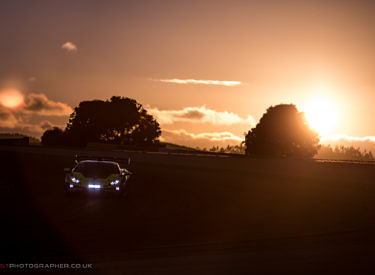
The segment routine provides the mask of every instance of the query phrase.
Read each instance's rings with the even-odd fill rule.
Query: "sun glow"
[[[5,89],[0,92],[0,104],[8,108],[15,108],[22,105],[24,102],[24,97],[20,91],[13,89]]]
[[[321,135],[326,135],[332,133],[336,126],[338,121],[338,112],[336,106],[329,99],[321,98],[310,100],[304,109],[306,119],[310,126],[315,130]]]

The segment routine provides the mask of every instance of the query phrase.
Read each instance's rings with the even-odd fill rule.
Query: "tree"
[[[43,134],[41,138],[41,141],[43,145],[48,146],[58,146],[65,145],[66,141],[65,140],[65,134],[63,130],[57,127],[55,127],[52,129],[46,130]]]
[[[282,157],[313,157],[319,148],[319,138],[318,133],[311,129],[307,123],[303,112],[299,112],[294,104],[281,104],[279,105],[269,107],[266,112],[262,117],[256,127],[251,129],[247,134],[245,140],[246,149],[245,154],[251,156]]]
[[[218,146],[214,146],[209,149],[210,152],[226,153],[233,154],[244,154],[245,152],[244,142],[243,142],[238,145],[227,145],[227,147],[226,148],[222,147],[221,148]]]
[[[79,139],[88,142],[103,142],[119,144],[136,145],[151,145],[158,142],[157,138],[162,134],[158,123],[136,100],[123,97],[113,96],[110,100],[104,101],[100,100],[84,101],[79,104],[71,115],[66,130],[67,134],[74,140]]]
[[[348,147],[344,146],[338,146],[336,145],[334,149],[329,145],[322,145],[319,150],[316,156],[315,157],[324,159],[345,160],[371,161],[375,160],[373,155],[371,151],[363,150],[362,152],[360,148],[355,148],[352,146]]]

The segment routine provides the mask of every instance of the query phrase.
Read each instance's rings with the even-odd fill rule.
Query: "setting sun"
[[[12,89],[8,89],[0,92],[0,104],[6,107],[10,108],[14,108],[19,106],[23,104],[24,100],[24,96],[17,90]]]
[[[311,127],[315,130],[321,135],[329,134],[333,131],[337,123],[338,119],[338,114],[336,106],[329,100],[320,98],[309,102],[304,109],[306,119]]]

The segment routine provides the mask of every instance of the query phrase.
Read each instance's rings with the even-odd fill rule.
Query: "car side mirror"
[[[121,169],[121,175],[123,176],[130,175],[133,174],[125,169]]]

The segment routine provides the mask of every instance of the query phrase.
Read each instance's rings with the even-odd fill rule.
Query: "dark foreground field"
[[[276,274],[370,274],[375,273],[375,166],[362,164],[327,163],[299,160],[252,160],[208,157],[146,156],[134,156],[135,160],[131,169],[136,173],[136,183],[132,188],[129,197],[122,199],[105,196],[65,198],[63,191],[64,167],[72,166],[72,158],[65,154],[26,152],[12,152],[9,148],[1,153],[0,201],[1,221],[1,263],[92,263],[94,271],[103,273],[136,274]]]

